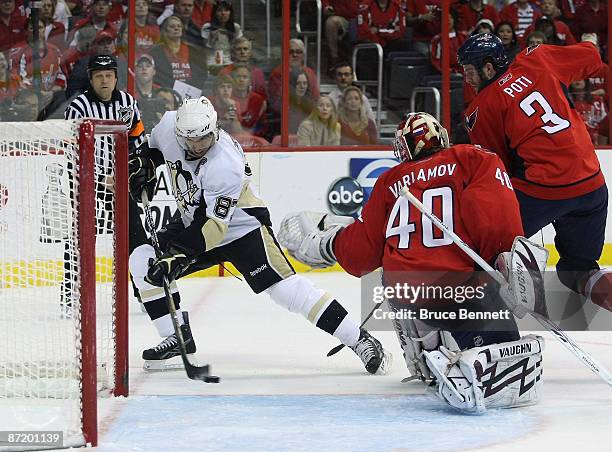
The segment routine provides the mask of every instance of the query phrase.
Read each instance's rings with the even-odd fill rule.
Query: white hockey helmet
[[[404,162],[416,159],[419,155],[422,156],[449,147],[449,139],[447,130],[438,122],[436,118],[429,114],[424,112],[415,112],[413,113],[408,113],[403,121],[398,125],[393,143],[393,147],[395,155],[400,161]]]
[[[206,97],[202,96],[196,99],[185,99],[181,104],[177,110],[175,128],[176,139],[181,147],[186,150],[188,157],[193,158],[200,158],[216,143],[219,137],[219,132],[217,122],[217,113],[212,104]]]

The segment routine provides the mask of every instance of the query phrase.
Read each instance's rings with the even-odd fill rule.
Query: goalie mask
[[[449,147],[449,140],[447,130],[431,115],[424,112],[407,113],[406,119],[398,125],[392,146],[396,157],[401,161],[406,162],[440,150]]]
[[[216,143],[219,137],[219,132],[217,124],[217,113],[209,100],[202,95],[199,99],[185,99],[177,110],[175,128],[176,138],[179,144],[186,152],[188,159],[199,159]]]

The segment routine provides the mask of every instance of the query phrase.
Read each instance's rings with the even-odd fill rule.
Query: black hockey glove
[[[164,253],[161,257],[149,260],[149,269],[147,274],[144,279],[148,283],[158,287],[163,287],[163,279],[166,275],[170,283],[177,278],[189,265],[190,261],[185,254],[180,253],[176,254],[170,253]]]
[[[153,199],[156,183],[157,183],[156,170],[155,166],[152,160],[147,157],[138,156],[130,158],[128,165],[129,179],[128,177],[130,194],[135,201],[140,202],[143,190],[146,190],[149,200]]]

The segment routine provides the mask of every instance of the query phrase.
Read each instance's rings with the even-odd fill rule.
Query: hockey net
[[[81,122],[59,120],[31,123],[0,123],[0,404],[1,430],[32,431],[61,431],[63,435],[62,447],[97,444],[97,397],[107,395],[127,395],[127,138],[125,125],[116,122],[87,120]]]

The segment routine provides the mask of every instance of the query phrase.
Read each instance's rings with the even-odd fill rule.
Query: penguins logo
[[[173,192],[175,196],[178,206],[183,212],[187,211],[189,207],[197,206],[199,203],[195,196],[198,191],[198,187],[193,182],[192,176],[189,171],[183,170],[182,166],[182,162],[179,160],[173,163],[167,160],[167,165],[170,171],[171,181],[173,188]]]

